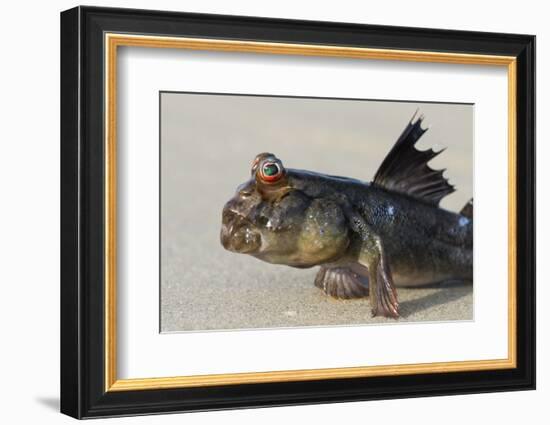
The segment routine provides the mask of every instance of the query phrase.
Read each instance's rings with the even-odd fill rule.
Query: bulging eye
[[[274,155],[272,153],[264,152],[259,154],[258,154],[255,158],[252,163],[251,170],[251,174],[254,175],[258,169],[260,162],[270,157],[275,159]]]
[[[260,172],[260,176],[264,181],[269,182],[275,182],[279,180],[283,175],[282,168],[277,162],[270,162],[268,161],[263,164]]]

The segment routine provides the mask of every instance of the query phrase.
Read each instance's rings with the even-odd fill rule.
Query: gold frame
[[[516,219],[516,58],[511,56],[503,56],[365,48],[208,39],[168,37],[106,33],[105,38],[105,170],[105,353],[105,391],[121,391],[261,383],[395,375],[507,369],[516,367],[516,242],[517,238]],[[116,368],[116,156],[116,125],[117,51],[118,46],[126,46],[258,53],[333,57],[421,62],[505,66],[508,73],[508,293],[508,357],[504,359],[391,365],[261,372],[131,379],[117,379]]]

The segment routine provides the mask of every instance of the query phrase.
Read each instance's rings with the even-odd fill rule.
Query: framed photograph
[[[77,418],[98,417],[531,389],[535,388],[535,36],[121,9],[78,7],[61,13],[61,257],[61,412]]]

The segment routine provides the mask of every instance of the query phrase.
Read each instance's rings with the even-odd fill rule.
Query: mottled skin
[[[315,284],[329,294],[342,299],[370,295],[373,315],[398,317],[398,304],[395,286],[413,286],[457,279],[472,280],[472,241],[473,223],[469,218],[359,180],[326,175],[303,170],[285,169],[275,155],[264,153],[257,156],[253,164],[251,179],[237,188],[236,195],[225,204],[222,216],[221,242],[226,249],[236,252],[246,253],[266,262],[304,268],[323,266]],[[281,175],[276,182],[266,182],[260,172],[265,163],[279,165]]]

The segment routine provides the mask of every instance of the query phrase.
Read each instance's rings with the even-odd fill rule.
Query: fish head
[[[224,206],[222,213],[221,243],[227,250],[259,256],[275,256],[292,251],[303,220],[303,215],[309,204],[307,197],[303,196],[300,191],[294,190],[289,183],[287,172],[282,163],[275,155],[268,153],[263,153],[256,156],[252,164],[250,180],[238,186],[234,195]]]
[[[314,205],[314,200],[294,186],[287,170],[276,156],[270,153],[260,153],[253,161],[251,171],[251,179],[237,187],[235,194],[225,205],[222,212],[222,224],[220,238],[223,247],[232,252],[248,254],[267,262],[278,264],[284,264],[296,267],[310,267],[326,260],[327,253],[320,248],[335,241],[326,239],[332,233],[315,227],[314,218],[320,213]],[[329,220],[328,226],[333,225],[333,220]],[[327,221],[325,211],[323,220]],[[336,232],[343,233],[339,227]]]

